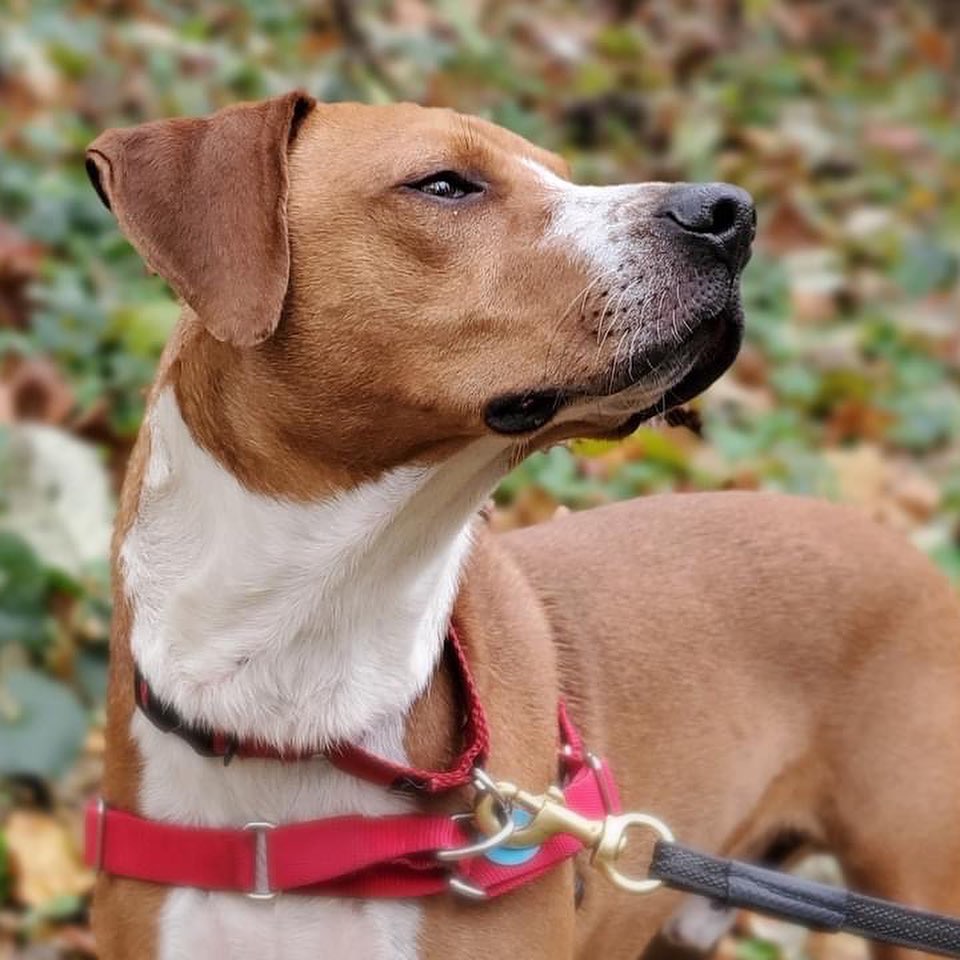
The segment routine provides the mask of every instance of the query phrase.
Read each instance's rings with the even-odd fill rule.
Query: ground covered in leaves
[[[505,528],[614,499],[670,489],[769,488],[850,500],[908,534],[952,576],[960,578],[960,70],[957,8],[952,3],[854,0],[611,0],[607,3],[389,0],[366,3],[11,0],[0,10],[0,785],[0,957],[91,957],[84,903],[92,879],[77,857],[78,807],[97,781],[109,603],[106,553],[116,486],[143,410],[143,391],[177,311],[161,280],[149,277],[85,182],[82,148],[104,127],[216,107],[301,86],[322,98],[381,101],[403,97],[482,114],[568,156],[580,180],[727,179],[751,189],[761,210],[758,251],[745,277],[748,341],[733,371],[696,403],[704,433],[652,425],[618,445],[574,443],[531,458],[501,486],[495,522]],[[859,955],[859,943],[826,938],[800,939],[747,919],[745,935],[725,942],[725,953],[747,960],[797,954]]]

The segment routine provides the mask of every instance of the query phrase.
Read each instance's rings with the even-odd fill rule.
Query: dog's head
[[[738,285],[755,230],[750,196],[732,186],[650,183],[608,187],[574,186],[561,159],[490,123],[447,111],[404,104],[383,107],[317,104],[302,94],[226,109],[208,118],[162,121],[102,135],[88,150],[88,168],[99,193],[148,264],[166,278],[188,308],[175,366],[180,401],[216,434],[231,434],[231,465],[245,478],[263,475],[251,462],[283,464],[285,475],[334,477],[334,486],[372,476],[398,463],[435,460],[480,436],[493,434],[525,451],[569,436],[617,434],[703,390],[727,367],[738,351],[742,324]]]

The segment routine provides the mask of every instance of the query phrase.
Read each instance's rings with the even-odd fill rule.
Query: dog
[[[452,617],[490,721],[489,773],[541,792],[557,778],[557,701],[562,699],[589,747],[609,760],[625,807],[657,814],[690,846],[756,859],[789,845],[833,850],[853,886],[932,909],[960,912],[960,833],[955,825],[960,773],[960,608],[950,586],[916,551],[850,509],[773,495],[732,493],[653,497],[576,514],[527,530],[494,537],[477,512],[499,479],[530,452],[572,437],[617,437],[701,392],[733,362],[742,334],[739,280],[756,228],[750,195],[728,184],[573,185],[565,161],[490,123],[437,108],[318,103],[295,92],[195,119],[170,119],[103,133],[88,149],[88,171],[99,194],[148,266],[165,278],[184,304],[181,321],[164,354],[122,493],[114,541],[115,604],[103,798],[109,808],[185,826],[235,828],[342,816],[471,810],[468,787],[437,798],[400,795],[337,768],[322,756],[300,762],[207,758],[150,722],[134,699],[135,678],[185,724],[257,740],[281,752],[350,743],[400,763],[442,768],[460,742],[461,698],[442,648]],[[583,854],[489,904],[456,897],[369,899],[287,895],[262,903],[234,894],[143,882],[101,871],[95,892],[94,927],[103,960],[207,958],[638,958],[681,900],[670,892],[635,898],[605,883]],[[623,859],[637,876],[645,869],[642,845]]]

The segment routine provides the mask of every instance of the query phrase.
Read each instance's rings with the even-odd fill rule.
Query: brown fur
[[[953,825],[960,761],[960,744],[954,734],[960,719],[960,604],[945,579],[899,537],[867,521],[855,511],[813,501],[754,494],[713,494],[653,498],[573,516],[503,538],[549,614],[560,666],[561,687],[591,742],[603,750],[616,770],[625,804],[661,815],[689,845],[742,857],[762,857],[787,832],[838,856],[851,884],[868,892],[947,912],[960,913],[960,836]],[[634,956],[618,943],[645,944],[670,911],[670,898],[658,895],[641,904],[597,889],[603,881],[590,876],[583,927],[589,930],[591,897],[603,899],[602,919],[589,936],[590,956]],[[621,901],[622,910],[609,913],[610,899]]]
[[[262,341],[275,330],[287,290],[290,258],[286,210],[288,189],[287,148],[299,119],[313,104],[312,98],[296,93],[251,105],[241,105],[223,110],[210,118],[161,121],[125,130],[109,130],[88,148],[88,167],[98,192],[114,213],[124,231],[150,267],[163,276],[186,303],[205,319],[209,330],[220,339],[246,346]]]
[[[610,756],[626,805],[662,815],[687,843],[755,857],[787,830],[837,851],[852,881],[873,892],[959,912],[960,843],[953,812],[960,770],[956,732],[960,718],[960,609],[940,577],[897,539],[848,513],[807,501],[727,495],[656,499],[583,514],[498,540],[484,535],[474,552],[456,610],[494,730],[490,769],[536,790],[548,785],[556,766],[556,698],[564,695],[592,747]],[[320,104],[292,95],[199,120],[166,122],[98,138],[91,155],[100,183],[127,234],[188,304],[157,381],[172,384],[193,437],[251,489],[304,501],[342,490],[401,463],[437,461],[485,432],[483,406],[492,396],[542,383],[583,384],[610,368],[611,346],[598,350],[588,308],[571,309],[589,277],[583,263],[535,248],[548,212],[543,185],[520,160],[527,156],[564,175],[562,162],[495,126],[444,111]],[[613,891],[579,863],[587,888],[581,909],[574,908],[573,864],[494,904],[477,906],[443,896],[427,903],[423,957],[637,957],[677,901],[666,893],[641,901]],[[127,732],[132,705],[129,615],[118,573],[104,794],[110,803],[136,811],[140,760]],[[152,957],[160,889],[101,877],[94,916],[103,960]],[[456,713],[448,677],[441,671],[410,717],[406,743],[415,764],[438,764],[454,750]],[[489,185],[483,200],[442,212],[402,188],[407,181],[448,167],[466,171]],[[118,518],[117,544],[135,516],[147,450],[144,434],[133,457]],[[586,422],[543,431],[536,442],[615,429],[614,423]],[[465,795],[436,801],[443,808],[461,808]]]

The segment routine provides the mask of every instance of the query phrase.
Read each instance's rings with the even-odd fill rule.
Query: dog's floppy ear
[[[314,104],[314,99],[299,91],[267,100],[228,107],[206,118],[161,120],[130,128],[107,130],[87,150],[87,171],[98,194],[149,267],[164,277],[216,338],[246,347],[269,338],[279,320],[289,280],[290,257],[287,226],[288,148],[300,122]]]

